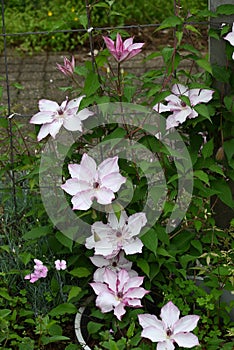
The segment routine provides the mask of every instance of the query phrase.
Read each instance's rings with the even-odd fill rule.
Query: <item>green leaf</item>
[[[84,90],[85,95],[88,97],[92,95],[99,89],[100,85],[97,74],[93,72],[90,72],[87,77],[85,81]]]
[[[88,19],[86,14],[83,14],[79,15],[79,21],[84,28],[87,29],[88,23]]]
[[[11,312],[11,310],[7,309],[1,309],[0,312],[0,318],[4,318],[8,316]]]
[[[212,69],[213,75],[215,79],[216,80],[220,82],[228,83],[230,78],[230,74],[231,74],[229,70],[228,70],[224,67],[223,67],[216,65],[212,65]]]
[[[41,338],[42,344],[45,345],[55,342],[61,341],[70,340],[70,338],[65,336],[60,335],[50,336],[52,337],[44,336],[44,334]]]
[[[183,22],[180,17],[175,16],[171,16],[167,18],[162,22],[162,24],[155,30],[158,31],[162,29],[176,27],[177,25],[181,25]]]
[[[198,240],[192,240],[191,243],[192,246],[197,249],[200,254],[202,254],[203,251],[201,242]]]
[[[196,60],[196,62],[198,65],[200,67],[209,73],[212,74],[212,68],[208,60],[204,59],[200,59]]]
[[[158,239],[156,231],[152,228],[151,227],[142,237],[141,235],[141,240],[146,248],[153,252],[156,256],[156,253],[158,245]]]
[[[1,117],[0,118],[0,127],[7,128],[8,126],[8,122],[7,118]]]
[[[232,140],[228,140],[224,142],[223,147],[228,160],[229,161],[231,160],[234,154],[234,139],[230,139]]]
[[[72,253],[73,242],[72,240],[63,234],[59,231],[58,231],[55,236],[58,241],[64,246],[67,247]]]
[[[90,275],[91,275],[91,271],[88,269],[84,267],[78,267],[76,268],[71,271],[70,270],[70,274],[76,277],[83,278],[81,277],[86,277]]]
[[[49,234],[52,230],[51,226],[41,226],[43,227],[38,227],[34,228],[28,232],[24,234],[22,238],[25,240],[30,240],[37,239],[41,237],[43,237]]]
[[[67,314],[73,314],[77,312],[77,309],[73,304],[69,303],[65,303],[61,304],[56,307],[49,312],[49,315],[53,317],[55,316],[59,316]]]
[[[228,110],[234,113],[234,96],[225,96],[224,98],[224,102],[225,106],[227,109]]]
[[[209,177],[204,171],[200,170],[195,170],[193,174],[194,174],[194,177],[196,177],[208,185],[209,185]]]
[[[149,277],[150,268],[148,263],[145,259],[141,258],[137,259],[137,266]]]
[[[217,14],[226,15],[234,15],[234,5],[230,4],[223,4],[225,5],[221,5],[217,7],[216,12]]]
[[[94,334],[98,332],[104,325],[102,324],[90,321],[87,326],[88,334]]]
[[[194,107],[194,108],[198,113],[200,115],[210,120],[211,122],[210,115],[208,108],[205,104],[199,104]]]
[[[70,291],[68,295],[68,302],[72,299],[78,296],[82,290],[81,288],[77,286],[73,286]]]
[[[27,265],[29,261],[30,261],[32,257],[31,253],[25,252],[21,253],[19,255],[20,260],[25,264],[23,265]]]
[[[213,154],[214,147],[214,143],[213,138],[208,141],[208,142],[203,145],[202,150],[201,152],[204,158],[205,159],[211,157]]]
[[[217,194],[220,200],[225,204],[231,208],[234,208],[234,201],[232,198],[232,194],[231,189],[228,183],[223,179],[219,179],[212,182],[211,183],[211,187],[217,191]]]

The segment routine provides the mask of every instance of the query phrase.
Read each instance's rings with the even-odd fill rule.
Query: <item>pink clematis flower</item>
[[[143,282],[144,277],[130,277],[127,271],[123,269],[117,273],[107,268],[103,276],[104,283],[98,282],[90,284],[94,291],[97,295],[96,304],[101,310],[104,314],[113,310],[116,317],[120,320],[125,313],[126,312],[125,308],[126,306],[135,307],[142,307],[140,299],[144,297],[144,295],[148,293],[148,291],[141,287],[140,287]]]
[[[127,255],[130,254],[141,253],[143,245],[142,241],[137,237],[136,237],[140,232],[142,228],[146,224],[147,220],[144,213],[136,213],[128,217],[125,211],[122,211],[119,221],[114,213],[110,213],[108,217],[108,223],[96,222],[91,226],[92,236],[87,238],[85,246],[89,249],[94,248],[97,255],[102,255],[108,259],[112,258],[118,254],[122,249]]]
[[[169,111],[173,113],[167,117],[166,124],[166,128],[167,130],[185,122],[186,119],[190,119],[194,118],[198,116],[198,114],[193,107],[200,103],[205,103],[209,102],[212,98],[214,91],[207,89],[188,89],[188,87],[181,84],[175,84],[172,88],[172,94],[166,97],[165,100],[168,102],[166,106],[162,103],[158,103],[152,108],[159,113]],[[179,97],[186,96],[189,101],[189,105]]]
[[[75,64],[75,59],[73,55],[70,61],[67,57],[64,57],[64,65],[61,65],[57,63],[57,66],[58,70],[59,70],[65,75],[69,77],[73,76],[74,72]]]
[[[227,34],[224,38],[225,40],[229,41],[229,42],[233,47],[234,45],[234,24],[233,22],[232,30],[231,32]],[[233,51],[232,58],[234,61],[234,53]]]
[[[153,342],[157,342],[157,350],[174,350],[175,348],[174,344],[177,343],[179,347],[187,348],[191,348],[195,346],[199,345],[198,338],[190,332],[197,326],[198,319],[199,321],[199,316],[195,315],[191,315],[185,316],[179,319],[180,312],[178,308],[170,301],[166,305],[162,307],[160,316],[162,320],[160,320],[154,315],[148,314],[144,314],[138,315],[139,321],[143,329],[141,336],[147,338]]]
[[[72,56],[71,61],[65,57],[64,58],[64,65],[61,65],[57,63],[57,66],[58,70],[59,70],[65,75],[69,77],[72,77],[74,73],[75,65],[75,60],[74,56]]]
[[[73,196],[72,198],[73,210],[86,210],[90,208],[94,199],[96,199],[99,204],[105,205],[110,204],[115,197],[114,192],[117,192],[126,180],[119,172],[118,157],[109,158],[105,160],[97,167],[96,163],[93,158],[84,153],[80,165],[76,164],[72,164],[68,166],[69,171],[72,178],[67,180],[61,187],[66,192]]]
[[[66,261],[64,260],[58,260],[60,259],[56,260],[55,263],[54,261],[56,270],[65,270],[67,266],[66,265]]]
[[[29,279],[31,284],[32,283],[36,282],[38,279],[42,278],[44,278],[46,277],[48,272],[48,268],[45,266],[43,264],[40,260],[36,259],[34,259],[35,264],[34,267],[34,272],[25,276],[24,279]]]
[[[104,282],[104,278],[103,278],[106,268],[110,269],[115,272],[119,272],[121,269],[125,269],[128,273],[130,277],[134,277],[137,276],[137,272],[131,269],[132,267],[132,262],[131,262],[124,257],[124,252],[120,250],[120,253],[114,257],[110,259],[108,259],[100,255],[96,255],[90,258],[93,264],[99,268],[95,271],[93,278],[94,282]]]
[[[82,121],[93,115],[93,113],[86,108],[78,112],[79,107],[80,103],[84,96],[79,97],[70,101],[66,100],[62,102],[60,107],[57,102],[49,100],[43,99],[39,101],[39,108],[40,112],[37,113],[31,118],[30,123],[35,124],[43,124],[39,132],[37,139],[39,141],[44,138],[49,134],[54,138],[57,134],[62,126],[66,129],[70,131],[82,131]]]
[[[137,43],[133,44],[133,38],[129,38],[124,41],[122,39],[121,35],[117,32],[116,43],[111,39],[109,37],[103,36],[103,38],[107,47],[111,54],[115,59],[119,63],[129,59],[141,52],[141,48],[143,47],[144,43]]]

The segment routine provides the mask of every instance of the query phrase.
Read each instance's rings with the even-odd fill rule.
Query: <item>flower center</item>
[[[97,189],[99,187],[99,183],[98,182],[94,182],[93,187],[95,189]]]
[[[117,294],[117,298],[120,299],[124,298],[123,297],[123,293],[122,292],[118,292]]]
[[[60,108],[60,110],[59,108],[57,112],[60,117],[62,117],[64,113],[63,109]]]
[[[170,328],[168,328],[166,334],[167,332],[167,337],[170,337],[172,334],[173,333]]]
[[[186,103],[183,101],[181,101],[181,105],[182,107],[186,107]]]
[[[116,237],[118,238],[122,237],[122,232],[118,231],[116,233]]]
[[[117,262],[113,262],[112,265],[113,267],[117,267]]]

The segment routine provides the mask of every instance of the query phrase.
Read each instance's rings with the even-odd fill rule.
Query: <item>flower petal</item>
[[[123,303],[119,303],[114,309],[114,313],[116,317],[117,317],[120,321],[122,317],[126,312],[126,311],[124,307],[125,305]]]
[[[138,238],[135,238],[128,241],[127,240],[123,242],[122,247],[122,248],[128,256],[129,255],[137,253],[141,253],[142,251],[143,245],[142,241]]]
[[[78,116],[78,115],[74,114],[76,115],[69,116],[68,118],[64,119],[64,123],[63,124],[64,128],[70,131],[82,131],[82,125],[81,121]]]
[[[42,112],[47,111],[47,112],[49,111],[54,112],[58,110],[59,108],[59,106],[57,102],[45,99],[41,99],[39,102],[39,110]]]
[[[103,313],[109,312],[109,311],[113,310],[113,307],[118,305],[119,303],[119,302],[115,297],[110,291],[105,291],[107,292],[100,293],[97,298],[96,301],[96,305],[100,308]]]
[[[103,187],[105,188],[101,188],[94,190],[94,196],[97,200],[98,203],[104,205],[110,204],[115,197],[114,193],[110,189]]]
[[[142,328],[153,327],[160,329],[162,331],[164,330],[163,323],[163,322],[158,319],[155,315],[147,314],[142,314],[138,315],[139,322],[142,327]]]
[[[106,267],[105,272],[103,277],[104,281],[115,294],[117,294],[117,281],[118,277],[117,273],[116,273],[111,270],[107,268]]]
[[[191,348],[197,345],[199,345],[198,337],[191,333],[179,333],[177,334],[172,336],[172,338],[180,347]]]
[[[94,115],[94,113],[86,108],[82,109],[82,110],[77,113],[79,114],[77,114],[80,120],[84,120],[88,118],[90,116]]]
[[[179,319],[180,311],[171,301],[162,307],[160,316],[163,322],[165,323],[166,327],[172,329],[174,325]]]
[[[164,342],[162,341],[166,340],[166,332],[164,330],[151,326],[144,328],[141,334],[141,336],[149,339],[153,342]]]
[[[145,213],[139,212],[141,213],[136,213],[130,216],[129,215],[128,222],[128,230],[130,231],[131,237],[135,236],[139,234],[143,226],[147,223],[147,219]]]
[[[160,341],[157,345],[157,350],[174,350],[175,348],[171,340],[167,339],[165,341],[161,342]]]
[[[34,115],[30,120],[30,123],[33,124],[38,124],[51,123],[53,120],[53,113],[51,113],[47,111],[45,112],[39,112]]]
[[[126,293],[127,293],[129,289],[137,288],[138,287],[142,285],[144,278],[144,277],[137,276],[137,277],[128,278],[128,279],[124,285],[123,288],[123,292]]]
[[[93,191],[91,190],[86,190],[88,191],[79,192],[77,195],[73,196],[71,201],[73,205],[73,210],[88,210],[92,205]]]
[[[195,315],[189,315],[185,316],[180,319],[174,324],[174,328],[173,332],[174,334],[182,332],[189,332],[193,330],[197,325],[199,318],[199,316]]]
[[[101,183],[102,181],[102,186],[112,190],[113,192],[117,192],[120,189],[121,185],[125,183],[126,182],[126,178],[122,176],[119,172],[115,172],[117,173],[111,173],[103,177],[102,176]]]
[[[82,191],[86,191],[90,189],[90,188],[89,184],[83,181],[79,181],[78,179],[74,178],[70,179],[68,179],[61,187],[64,191],[73,196],[77,194]]]

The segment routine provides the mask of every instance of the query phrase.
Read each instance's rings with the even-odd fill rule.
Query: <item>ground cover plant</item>
[[[141,77],[128,72],[127,64],[142,54],[146,44],[133,37],[125,30],[102,32],[103,50],[79,66],[72,55],[57,63],[57,69],[68,78],[63,101],[52,101],[43,96],[38,105],[38,112],[30,117],[26,126],[13,115],[1,121],[1,128],[14,131],[16,139],[14,156],[10,163],[7,156],[12,154],[7,134],[1,141],[6,153],[1,155],[2,183],[10,182],[14,176],[15,192],[2,192],[0,250],[1,254],[0,309],[0,344],[3,349],[63,349],[70,350],[83,349],[74,336],[74,318],[80,306],[85,306],[87,323],[86,341],[91,349],[122,349],[149,350],[184,349],[233,350],[233,301],[226,300],[226,295],[232,297],[234,280],[233,271],[233,247],[234,225],[233,216],[220,227],[216,223],[217,205],[223,206],[233,214],[234,204],[231,184],[234,179],[233,115],[234,111],[233,47],[233,24],[224,23],[209,32],[212,37],[225,43],[226,63],[224,67],[213,64],[195,47],[182,38],[189,31],[200,36],[193,24],[194,17],[184,19],[178,7],[175,15],[166,19],[157,30],[172,29],[175,34],[171,45],[159,48],[143,59],[148,62],[158,57],[164,62],[160,69],[148,69]],[[215,14],[209,12],[209,16],[234,14],[234,6],[220,6]],[[183,64],[186,58],[191,64],[186,69]],[[91,22],[87,35],[93,34]]]

